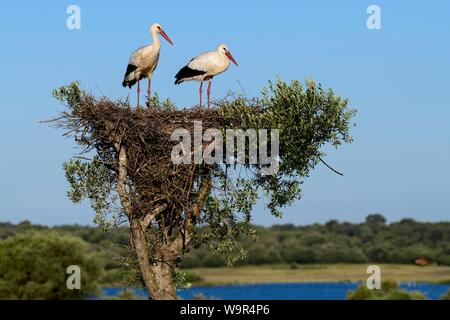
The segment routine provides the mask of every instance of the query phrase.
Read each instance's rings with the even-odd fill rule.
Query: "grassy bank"
[[[313,264],[311,265],[298,265],[294,267],[288,265],[252,266],[246,266],[230,268],[203,268],[189,269],[183,270],[189,274],[200,279],[192,284],[196,285],[217,285],[240,284],[269,283],[319,282],[361,281],[365,281],[369,275],[365,274],[368,264]],[[387,264],[380,264],[382,280],[390,279],[401,282],[450,282],[450,267],[446,266],[436,266],[420,267],[413,265]]]

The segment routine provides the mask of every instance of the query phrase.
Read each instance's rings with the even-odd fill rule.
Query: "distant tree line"
[[[316,224],[304,226],[286,225],[277,225],[270,227],[253,226],[255,231],[254,236],[247,236],[238,241],[248,253],[243,261],[238,261],[236,265],[291,264],[335,263],[364,263],[369,262],[411,264],[419,257],[426,257],[438,265],[450,265],[450,222],[429,223],[419,222],[409,219],[404,219],[398,222],[387,224],[385,218],[379,214],[372,214],[367,217],[364,223],[357,224],[332,220],[325,224]],[[8,238],[26,232],[54,232],[68,236],[77,237],[90,244],[92,250],[103,257],[106,270],[116,268],[120,262],[116,259],[118,251],[128,246],[129,238],[128,229],[124,227],[117,228],[108,235],[98,228],[73,225],[53,227],[53,228],[33,225],[28,222],[24,222],[17,225],[5,223],[0,224],[0,240]],[[211,253],[205,244],[192,249],[187,254],[183,261],[182,267],[187,268],[210,267],[219,267],[225,264],[226,259],[220,255]]]
[[[255,227],[256,233],[255,239],[247,238],[241,240],[248,253],[243,261],[237,263],[242,265],[281,264],[343,263],[364,263],[369,262],[411,264],[419,257],[426,257],[435,263],[443,265],[450,265],[450,222],[430,223],[417,222],[411,219],[404,219],[398,222],[387,224],[385,218],[379,214],[372,214],[367,217],[364,223],[357,224],[333,220],[323,225],[319,224],[305,226],[283,225],[277,225],[269,228]],[[183,262],[184,268],[222,266],[224,262],[220,257],[212,256],[202,246],[191,251]]]

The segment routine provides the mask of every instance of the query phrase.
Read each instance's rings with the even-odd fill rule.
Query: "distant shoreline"
[[[363,264],[319,264],[297,265],[293,267],[289,265],[273,265],[228,267],[210,268],[202,268],[186,269],[182,271],[188,275],[188,279],[192,277],[192,286],[209,286],[245,284],[282,283],[341,282],[356,282],[365,281],[369,275],[365,272],[370,263]],[[450,283],[450,267],[433,265],[425,267],[421,267],[413,265],[391,264],[379,264],[373,263],[380,266],[382,272],[381,276],[383,280],[394,280],[398,282],[425,283]]]

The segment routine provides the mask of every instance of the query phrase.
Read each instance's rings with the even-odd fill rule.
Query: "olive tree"
[[[76,203],[89,199],[96,214],[95,221],[106,229],[123,220],[130,225],[130,244],[135,254],[141,277],[152,299],[176,299],[176,283],[180,276],[176,270],[185,252],[201,243],[207,243],[213,252],[225,254],[229,265],[245,255],[245,250],[237,245],[236,239],[243,233],[251,233],[250,224],[252,209],[260,196],[265,196],[268,212],[281,217],[282,209],[300,199],[303,179],[321,162],[325,164],[323,147],[328,143],[336,147],[352,141],[349,131],[355,110],[349,108],[348,102],[312,81],[286,83],[280,79],[263,90],[261,98],[249,99],[237,96],[219,101],[213,111],[203,113],[196,108],[177,110],[170,100],[162,101],[155,97],[152,102],[152,109],[132,110],[128,101],[111,101],[105,97],[97,98],[81,90],[77,82],[56,90],[53,95],[68,107],[55,121],[81,148],[80,154],[63,165],[70,186],[68,195]],[[267,166],[258,159],[252,162],[247,151],[237,164],[238,155],[234,154],[234,163],[225,157],[216,163],[200,161],[178,163],[173,161],[173,151],[185,139],[189,140],[188,148],[181,153],[189,159],[195,158],[196,145],[187,137],[173,142],[174,130],[184,128],[195,141],[195,126],[201,120],[201,135],[209,129],[217,129],[224,133],[231,129],[244,131],[268,129],[270,134],[278,132],[277,170],[267,175]],[[201,140],[200,149],[205,152],[213,144],[234,145],[237,141],[216,138]],[[257,147],[267,149],[268,154],[276,154],[269,138],[257,141]],[[216,149],[210,154],[222,156],[226,153],[221,149]],[[250,144],[248,140],[245,147],[249,152]]]

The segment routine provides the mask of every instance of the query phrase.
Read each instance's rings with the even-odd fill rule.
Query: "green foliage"
[[[191,287],[193,283],[198,283],[202,281],[203,280],[201,277],[194,273],[188,272],[184,272],[179,270],[175,270],[173,276],[174,282],[177,288],[186,289],[190,288]]]
[[[411,221],[406,224],[403,222],[381,225],[366,222],[361,224],[341,223],[333,220],[323,225],[318,224],[305,226],[282,225],[265,228],[253,226],[255,235],[241,237],[238,244],[247,250],[247,257],[237,264],[244,265],[250,264],[257,265],[261,264],[324,263],[364,263],[368,262],[413,264],[416,258],[425,256],[442,265],[450,265],[450,254],[449,250],[450,236],[450,222],[432,223],[424,223]],[[183,267],[213,267],[220,266],[223,260],[219,257],[210,256],[208,246],[203,245],[192,250],[184,257]]]
[[[66,105],[73,106],[79,103],[83,98],[87,96],[85,92],[80,89],[80,83],[76,81],[68,85],[55,90],[54,89],[52,93],[53,97],[62,103]]]
[[[280,166],[276,175],[262,175],[259,171],[252,180],[254,187],[262,189],[269,200],[267,206],[271,213],[276,216],[280,216],[282,207],[290,205],[301,196],[301,185],[303,180],[325,155],[322,149],[323,145],[330,144],[337,147],[343,143],[349,143],[353,141],[349,133],[351,119],[355,114],[355,110],[349,108],[347,100],[335,95],[331,89],[327,90],[310,79],[304,86],[297,79],[288,84],[280,79],[275,83],[270,83],[269,88],[263,89],[263,98],[255,103],[262,106],[262,112],[255,112],[255,108],[246,106],[245,99],[239,98],[224,105],[222,115],[232,123],[239,123],[238,128],[243,130],[254,129],[278,129],[280,133]]]
[[[63,164],[63,168],[66,178],[69,183],[70,187],[67,193],[69,199],[75,203],[80,203],[84,200],[89,200],[92,208],[95,213],[93,221],[105,231],[110,230],[116,223],[118,216],[114,215],[109,219],[109,215],[114,211],[116,202],[118,197],[114,191],[115,176],[112,170],[108,169],[96,154],[91,160],[74,158]],[[80,88],[80,83],[76,81],[68,85],[62,87],[53,91],[53,97],[69,108],[73,108],[82,103],[93,98],[87,93]],[[75,138],[76,143],[86,151],[92,149],[90,142],[85,138]],[[159,105],[163,105],[156,99]]]
[[[218,300],[218,299],[212,296],[210,297],[205,296],[203,293],[199,293],[194,295],[192,300]]]
[[[155,93],[151,98],[151,107],[152,109],[161,110],[174,110],[175,108],[174,102],[169,98],[165,100],[161,100],[157,92],[155,92]],[[147,106],[148,108],[148,104],[147,102]]]
[[[193,273],[187,272],[185,274],[185,280],[189,283],[193,284],[194,283],[198,283],[203,281],[203,278],[197,274]]]
[[[102,269],[99,259],[87,251],[87,244],[79,239],[67,236],[61,236],[54,233],[27,233],[22,234],[0,241],[0,299],[84,299],[96,293],[97,285]],[[70,276],[66,273],[67,267],[77,265],[81,270],[81,290],[68,290],[66,283],[67,277]]]
[[[328,143],[336,147],[343,143],[349,143],[353,140],[349,134],[350,120],[356,112],[347,106],[347,101],[337,96],[330,90],[326,90],[312,81],[307,81],[305,87],[297,81],[292,81],[289,85],[280,79],[276,84],[270,83],[269,89],[264,89],[262,100],[256,100],[256,104],[262,106],[261,112],[255,112],[255,106],[250,106],[247,100],[239,97],[231,101],[225,101],[219,111],[228,122],[230,128],[243,130],[276,129],[280,130],[280,169],[275,175],[262,175],[262,165],[246,166],[245,174],[239,174],[242,168],[234,167],[236,175],[227,171],[219,178],[217,187],[221,192],[211,194],[206,203],[204,210],[206,218],[200,222],[208,224],[199,237],[200,243],[207,243],[209,248],[226,257],[225,262],[231,266],[245,257],[247,251],[235,241],[239,235],[247,235],[251,236],[255,233],[249,227],[252,209],[256,203],[258,196],[258,190],[262,190],[268,200],[266,205],[272,215],[282,216],[281,209],[300,198],[303,180],[320,160],[324,154],[321,148]],[[251,255],[252,263],[257,264],[282,261],[281,252],[274,246],[268,246],[260,249],[261,254]],[[215,266],[220,259],[207,258]],[[241,225],[236,217],[242,214]],[[362,255],[357,253],[355,260]],[[339,256],[337,247],[335,256]]]
[[[388,280],[381,283],[381,289],[377,290],[372,290],[368,289],[365,285],[361,285],[353,292],[348,292],[348,299],[351,300],[425,300],[427,299],[421,292],[415,291],[410,292],[405,290],[400,289],[398,285],[395,281]]]
[[[114,181],[114,176],[111,171],[107,169],[97,157],[93,157],[95,158],[88,162],[77,159],[73,159],[63,164],[63,168],[65,172],[66,178],[69,183],[70,187],[67,193],[68,197],[75,203],[79,203],[86,199],[90,199],[91,206],[96,214],[94,220],[94,222],[105,230],[109,230],[113,226],[113,222],[107,219],[108,213],[111,212],[118,198],[113,191]],[[112,221],[115,221],[115,216],[113,216]]]
[[[144,297],[136,295],[131,291],[122,291],[119,295],[111,297],[109,296],[103,297],[102,300],[146,300]]]
[[[404,225],[400,222],[384,225],[377,233],[373,232],[372,225],[366,223],[356,224],[340,223],[335,220],[322,225],[317,224],[305,226],[279,225],[269,228],[247,225],[251,231],[236,238],[235,251],[239,248],[245,248],[246,255],[245,259],[235,262],[240,265],[280,264],[353,263],[373,262],[378,263],[401,263],[412,264],[415,258],[425,255],[431,257],[437,264],[450,266],[450,222],[430,223],[415,222]],[[124,248],[128,246],[129,235],[127,227],[114,228],[106,234],[97,228],[78,226],[64,226],[52,228],[32,225],[27,221],[18,225],[14,225],[6,223],[0,225],[0,239],[4,239],[31,231],[48,233],[53,231],[63,235],[78,237],[91,244],[92,249],[104,256],[104,264],[108,274],[107,282],[118,282],[123,272],[115,269],[121,266],[124,259]],[[204,243],[192,249],[183,257],[182,268],[220,267],[227,263],[226,254],[211,254],[211,243]],[[209,233],[212,231],[199,227],[198,234]],[[127,265],[132,265],[131,258],[126,261]],[[441,235],[436,239],[436,233]]]
[[[371,214],[366,217],[366,223],[370,225],[383,225],[386,223],[386,219],[380,214]]]
[[[450,300],[450,289],[448,292],[441,297],[441,300]]]
[[[226,196],[215,196],[213,192],[207,199],[204,210],[208,214],[205,214],[201,222],[208,226],[199,231],[197,243],[201,244],[205,243],[213,252],[224,257],[227,265],[231,266],[245,257],[246,251],[235,241],[242,235],[246,235],[251,236],[254,231],[250,228],[251,211],[257,200],[257,193],[249,181],[242,179],[237,179],[235,186],[232,190],[228,190],[226,186],[227,180],[221,181],[222,185],[222,190],[226,190]],[[237,214],[241,214],[243,218],[239,223]],[[215,259],[217,262],[221,259]]]

